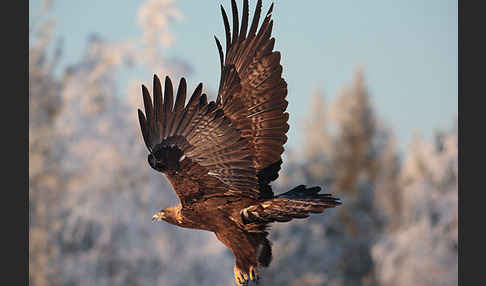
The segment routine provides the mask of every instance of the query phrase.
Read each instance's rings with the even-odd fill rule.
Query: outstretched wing
[[[233,30],[231,35],[227,14],[222,6],[221,9],[224,22],[226,38],[226,55],[224,55],[221,43],[215,37],[219,52],[221,64],[221,77],[217,104],[221,106],[227,116],[235,123],[235,127],[241,131],[243,137],[248,139],[254,154],[254,166],[259,175],[261,185],[265,185],[277,178],[281,162],[281,155],[284,150],[283,146],[287,140],[286,133],[289,129],[288,120],[288,115],[285,111],[288,103],[285,99],[287,92],[287,84],[281,76],[282,70],[280,63],[280,55],[279,51],[273,51],[275,40],[271,35],[273,23],[271,19],[272,5],[266,15],[260,27],[257,32],[261,10],[262,0],[258,1],[250,28],[248,29],[248,0],[244,0],[241,27],[239,31],[238,10],[235,1],[232,0]],[[234,102],[239,102],[246,107],[242,110],[233,108]]]
[[[173,88],[169,76],[165,80],[164,97],[160,81],[154,74],[153,92],[154,96],[153,104],[147,87],[142,86],[142,91],[145,110],[145,115],[139,108],[138,113],[142,134],[147,147],[151,153],[149,160],[151,166],[165,173],[171,182],[179,180],[181,184],[185,184],[186,188],[174,188],[183,204],[205,195],[209,192],[258,198],[258,181],[253,163],[253,157],[248,139],[242,138],[240,132],[232,126],[231,120],[224,115],[224,111],[216,105],[214,101],[208,103],[206,94],[202,94],[202,84],[198,85],[187,104],[184,106],[186,99],[186,83],[183,77],[180,82],[175,103],[173,99]]]

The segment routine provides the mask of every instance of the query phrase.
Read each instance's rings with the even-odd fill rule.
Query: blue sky
[[[288,84],[288,96],[291,127],[287,146],[297,149],[301,141],[298,122],[308,114],[311,92],[318,87],[324,90],[327,102],[331,101],[342,86],[350,81],[357,66],[362,66],[371,98],[379,116],[393,128],[401,150],[406,146],[415,132],[429,139],[436,129],[450,127],[457,115],[458,101],[458,21],[457,1],[446,0],[372,1],[275,1],[273,34],[276,39],[276,49],[281,51],[285,78]],[[73,1],[55,1],[51,16],[56,19],[56,36],[64,38],[64,57],[61,64],[65,65],[77,62],[83,54],[87,37],[94,32],[110,42],[140,37],[142,32],[136,21],[137,10],[144,1],[85,0]],[[171,30],[176,42],[166,51],[167,55],[185,60],[191,64],[194,72],[189,79],[189,85],[194,86],[200,81],[213,90],[217,89],[219,77],[219,61],[213,35],[223,38],[223,28],[219,5],[223,4],[229,10],[230,0],[206,1],[179,0],[175,3],[184,15],[184,19],[172,25]],[[30,0],[31,10],[39,5],[39,1]],[[264,1],[264,11],[268,8],[270,1]],[[254,6],[256,1],[250,1],[250,11]],[[147,83],[151,79],[141,79]]]

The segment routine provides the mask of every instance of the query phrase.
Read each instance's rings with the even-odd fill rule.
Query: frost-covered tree
[[[146,157],[147,153],[139,131],[136,108],[141,102],[140,90],[124,98],[117,82],[118,71],[135,62],[140,51],[137,42],[109,43],[97,36],[89,38],[83,59],[64,70],[61,77],[55,77],[52,71],[54,58],[47,58],[51,45],[43,36],[56,27],[51,24],[44,34],[32,32],[30,56],[29,109],[30,116],[29,139],[30,157],[29,184],[30,236],[29,252],[30,285],[227,285],[232,282],[231,257],[210,233],[185,230],[176,230],[165,224],[152,224],[151,216],[156,210],[176,203],[177,199],[164,178],[147,167]],[[164,23],[164,12],[177,11],[172,1],[147,1],[152,8],[151,13],[139,13],[150,23],[149,16],[168,25],[173,20],[169,15]],[[163,57],[159,57],[162,75],[178,73],[180,66]],[[153,73],[148,64],[152,59],[139,62]],[[155,42],[158,50],[157,56],[161,54],[159,42]],[[141,50],[152,48],[145,42]],[[168,31],[166,27],[159,25],[159,29]],[[147,7],[142,5],[141,12]]]
[[[331,116],[337,127],[336,148],[332,152],[335,172],[335,187],[341,192],[352,195],[358,190],[356,187],[361,176],[373,177],[373,159],[377,158],[373,144],[375,144],[376,124],[375,114],[371,105],[364,79],[363,71],[360,68],[355,74],[352,83],[342,89],[333,106],[330,112]]]
[[[392,231],[400,225],[402,217],[402,208],[401,187],[399,179],[401,167],[401,163],[399,155],[397,151],[395,138],[390,128],[384,126],[378,129],[380,130],[379,134],[388,140],[382,140],[383,145],[379,147],[381,150],[381,154],[376,163],[375,203],[375,207],[379,213],[385,227],[384,232]]]
[[[457,285],[457,232],[458,228],[457,205],[457,126],[446,132],[438,132],[433,143],[416,138],[402,160],[397,150],[393,131],[375,114],[365,87],[362,72],[358,72],[351,84],[343,89],[329,110],[317,101],[314,105],[326,109],[321,111],[316,108],[311,116],[314,120],[311,128],[306,128],[306,138],[322,137],[322,144],[317,140],[303,140],[304,160],[294,160],[282,171],[288,186],[282,183],[277,187],[281,191],[292,185],[292,180],[304,178],[309,184],[323,186],[338,197],[342,198],[343,205],[320,216],[312,216],[308,219],[283,225],[275,225],[271,234],[274,242],[274,262],[265,273],[263,285]],[[327,123],[325,114],[331,114]]]
[[[118,83],[119,70],[135,66],[147,74],[170,75],[173,79],[190,72],[190,65],[184,61],[168,58],[163,51],[176,39],[170,34],[170,24],[183,17],[173,0],[147,0],[141,6],[136,18],[143,31],[142,37],[119,42],[107,42],[97,35],[88,39],[84,55],[79,62],[54,74],[63,47],[52,38],[56,23],[49,17],[50,1],[45,1],[44,12],[31,18],[29,32],[29,285],[231,285],[233,258],[230,252],[209,232],[176,228],[167,224],[152,224],[151,215],[157,210],[177,203],[177,198],[164,177],[147,167],[147,151],[142,141],[135,108],[142,106],[140,81],[132,80],[126,88]],[[358,71],[350,84],[343,89],[329,107],[317,91],[310,116],[304,123],[303,153],[286,150],[284,168],[274,189],[277,194],[295,186],[295,181],[321,186],[343,200],[343,205],[307,219],[274,225],[272,233],[274,259],[269,269],[264,269],[262,285],[457,285],[457,127],[450,131],[438,133],[434,143],[414,139],[402,162],[397,153],[392,130],[377,118],[369,97],[362,72]],[[151,85],[150,78],[142,82]]]
[[[450,131],[438,133],[434,143],[424,141],[418,137],[414,138],[407,151],[402,169],[399,175],[400,193],[400,216],[399,224],[389,233],[384,233],[379,241],[373,248],[373,257],[376,262],[379,281],[383,285],[458,285],[458,187],[457,183],[458,173],[458,162],[457,127]]]
[[[59,177],[59,170],[58,163],[60,159],[55,149],[56,142],[55,137],[55,130],[51,127],[57,118],[61,105],[59,92],[62,87],[62,82],[54,77],[53,73],[61,53],[61,47],[58,43],[54,48],[54,52],[50,52],[48,48],[54,45],[52,37],[53,33],[54,22],[49,16],[49,3],[45,2],[40,11],[31,11],[35,20],[30,22],[29,33],[29,176],[29,277],[30,285],[49,285],[49,280],[56,274],[57,269],[49,264],[57,251],[51,242],[48,229],[56,227],[59,220],[57,210],[53,210],[50,206],[58,204],[62,195]]]
[[[62,93],[64,105],[56,125],[64,142],[69,142],[64,151],[61,167],[69,193],[62,204],[67,210],[57,238],[62,251],[59,261],[61,269],[61,281],[77,284],[102,285],[123,285],[127,284],[146,285],[160,284],[171,285],[185,285],[193,281],[205,285],[216,285],[225,278],[214,275],[203,275],[202,273],[220,274],[218,265],[206,264],[204,258],[210,257],[214,261],[225,260],[222,248],[212,246],[216,239],[203,232],[176,231],[166,224],[151,224],[151,215],[158,209],[176,203],[176,198],[163,176],[147,168],[147,152],[140,136],[139,125],[135,122],[136,108],[127,105],[123,98],[117,96],[113,75],[118,64],[122,62],[111,56],[112,47],[93,37],[90,43],[85,58],[75,67],[68,86]],[[184,273],[192,273],[189,277]]]
[[[323,91],[319,89],[316,89],[313,94],[311,100],[311,112],[308,118],[304,119],[302,123],[304,132],[303,148],[302,149],[303,156],[306,166],[305,170],[306,174],[311,180],[315,180],[320,182],[328,180],[333,176],[333,169],[331,165],[331,157],[333,145],[333,139],[329,131],[327,106],[323,95]],[[294,174],[294,178],[297,179]]]
[[[304,157],[307,162],[326,155],[329,156],[332,152],[332,140],[328,128],[328,117],[326,102],[321,89],[316,89],[313,93],[311,99],[311,112],[308,118],[304,119],[303,124],[306,139],[303,143],[304,145],[303,152],[305,157]]]
[[[343,199],[343,205],[327,211],[323,216],[316,215],[302,221],[293,222],[287,225],[274,225],[272,235],[274,246],[274,262],[266,272],[265,280],[267,285],[375,285],[374,267],[370,250],[376,235],[382,228],[381,217],[375,207],[376,166],[381,154],[381,147],[388,138],[376,130],[376,120],[365,85],[362,72],[358,71],[350,84],[343,89],[329,109],[323,104],[322,98],[314,97],[313,111],[306,123],[303,147],[305,160],[286,166],[284,176],[301,180],[303,177],[307,184],[324,186],[323,192],[330,192]]]

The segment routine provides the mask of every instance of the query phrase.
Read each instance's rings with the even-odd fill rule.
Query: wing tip
[[[167,75],[165,78],[165,88],[167,89],[169,86],[172,90],[172,82],[169,76]]]
[[[266,15],[266,17],[271,17],[274,7],[274,3],[276,3],[272,1],[272,2]]]
[[[179,85],[183,84],[186,85],[187,83],[185,77],[181,77]]]

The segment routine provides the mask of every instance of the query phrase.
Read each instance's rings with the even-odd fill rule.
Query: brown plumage
[[[170,78],[166,77],[163,91],[159,78],[154,74],[153,91],[153,102],[146,86],[142,86],[142,91],[145,113],[138,109],[138,114],[143,138],[149,151],[148,160],[151,167],[165,174],[180,200],[180,205],[162,210],[153,216],[153,220],[163,220],[179,226],[215,232],[217,238],[232,251],[236,259],[234,270],[236,283],[242,285],[258,278],[257,267],[267,267],[271,260],[271,247],[267,237],[270,223],[288,221],[294,218],[306,218],[311,213],[322,213],[324,209],[337,206],[340,202],[328,194],[319,194],[320,187],[307,188],[301,185],[283,194],[275,196],[269,184],[277,178],[282,161],[283,146],[287,140],[286,133],[289,129],[286,97],[288,88],[285,81],[281,76],[280,53],[273,50],[275,40],[271,36],[273,22],[271,18],[273,3],[258,29],[262,2],[258,1],[252,21],[249,27],[248,0],[244,0],[242,20],[240,29],[236,2],[232,0],[233,31],[231,32],[228,16],[221,6],[226,37],[226,48],[224,53],[221,43],[216,39],[221,65],[221,77],[217,101],[208,101],[199,83],[186,105],[186,80],[182,78],[178,86],[175,101],[173,86]]]

